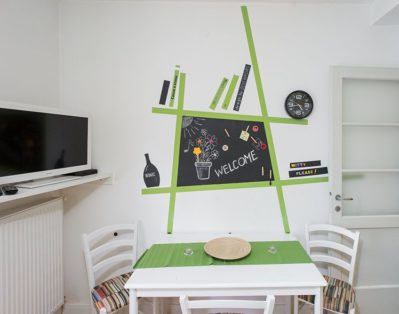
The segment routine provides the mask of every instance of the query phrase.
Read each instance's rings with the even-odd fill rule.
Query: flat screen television
[[[91,168],[91,125],[89,116],[85,115],[67,113],[58,109],[0,103],[0,184],[7,184],[62,175]]]

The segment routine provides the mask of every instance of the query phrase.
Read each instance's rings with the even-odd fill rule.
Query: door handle
[[[354,200],[353,197],[344,198],[343,199],[341,195],[337,194],[335,197],[336,200],[339,201],[345,200],[350,201]]]

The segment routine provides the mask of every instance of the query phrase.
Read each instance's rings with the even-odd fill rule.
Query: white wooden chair
[[[323,224],[305,225],[306,247],[307,251],[314,262],[324,268],[318,268],[323,273],[328,285],[323,292],[323,307],[325,311],[334,313],[355,314],[355,292],[352,286],[354,277],[357,251],[359,240],[359,231],[353,232],[347,229],[333,225]],[[314,301],[314,296],[299,296],[294,298],[294,314],[298,314],[298,301],[312,304]]]
[[[124,289],[124,285],[131,275],[133,263],[136,261],[137,253],[137,224],[116,224],[104,227],[87,234],[83,234],[82,239],[87,271],[89,285],[90,297],[92,299],[93,313],[120,313],[123,309],[127,310],[129,298],[128,291]]]
[[[182,314],[192,314],[191,309],[249,309],[264,309],[264,314],[272,314],[274,308],[275,298],[272,294],[266,297],[265,301],[251,300],[227,299],[200,299],[191,300],[186,296],[180,296],[180,303]]]

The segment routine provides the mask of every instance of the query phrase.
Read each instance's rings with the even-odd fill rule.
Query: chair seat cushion
[[[129,296],[128,292],[124,287],[125,284],[131,276],[132,272],[129,272],[105,281],[93,288],[91,293],[93,302],[98,313],[104,313],[104,308],[106,311],[106,313],[110,313],[121,308],[125,306],[129,303]]]
[[[351,285],[344,281],[328,276],[323,276],[327,282],[327,286],[323,288],[323,308],[337,312],[344,313],[349,313],[349,311],[355,307],[355,292]],[[314,303],[314,295],[302,295],[297,297],[304,301],[310,303]]]

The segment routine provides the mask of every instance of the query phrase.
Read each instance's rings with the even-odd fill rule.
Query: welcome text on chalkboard
[[[263,123],[250,121],[195,117],[183,116],[180,147],[177,186],[186,186],[212,184],[235,183],[247,182],[274,181],[266,136]]]

